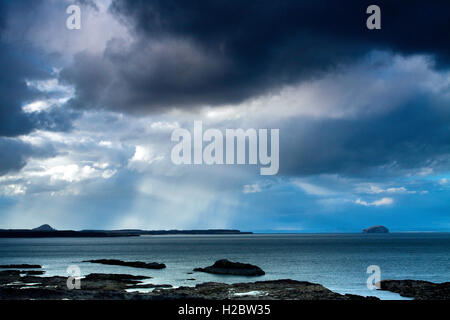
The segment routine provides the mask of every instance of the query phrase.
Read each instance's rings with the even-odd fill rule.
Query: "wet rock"
[[[126,274],[108,274],[92,273],[83,278],[84,281],[122,281],[126,282],[130,281],[133,282],[151,278],[152,277],[144,276],[138,276]]]
[[[125,266],[138,268],[153,269],[161,269],[166,268],[166,265],[162,263],[152,262],[149,263],[138,261],[129,262],[115,259],[100,259],[96,260],[86,260],[82,262],[98,263],[101,264],[110,265]]]
[[[242,300],[253,299],[264,300],[268,299],[295,300],[343,300],[366,299],[365,297],[338,294],[318,284],[291,280],[259,281],[261,282],[228,284],[211,282],[200,284],[194,287],[187,287],[171,288],[171,285],[157,284],[142,284],[141,280],[148,279],[148,277],[123,274],[91,274],[81,279],[81,290],[68,290],[67,285],[67,277],[56,276],[52,277],[25,276],[21,278],[19,269],[0,272],[0,299],[16,300],[39,299],[37,300],[53,299],[90,300],[162,300],[185,299],[233,299]],[[151,287],[155,290],[146,293],[136,292],[127,292],[126,289],[143,289]]]
[[[119,291],[124,290],[133,286],[140,283],[142,279],[143,280],[152,278],[151,277],[143,276],[137,276],[126,274],[102,274],[94,273],[86,276],[85,278],[81,279],[81,288],[84,290],[111,291]]]
[[[0,268],[7,269],[39,269],[43,267],[41,265],[25,264],[10,264],[8,265],[0,265]]]
[[[237,262],[232,262],[226,259],[222,259],[217,261],[211,266],[204,268],[195,268],[194,271],[225,275],[253,276],[261,276],[265,274],[263,270],[257,266],[249,264]]]
[[[5,285],[14,282],[18,282],[16,281],[20,280],[20,271],[18,270],[7,270],[3,271],[0,271],[0,285]]]
[[[173,286],[169,284],[138,284],[136,285],[128,287],[131,289],[136,289],[153,288],[172,288]]]
[[[450,282],[440,283],[434,283],[426,281],[416,280],[382,280],[380,283],[380,290],[384,290],[394,292],[399,294],[404,297],[408,297],[413,298],[417,300],[450,300]]]
[[[241,300],[337,300],[347,300],[378,299],[373,297],[365,297],[353,295],[343,295],[333,292],[319,284],[312,283],[287,279],[282,280],[264,281],[249,283],[243,283],[229,284],[210,282],[199,284],[194,287],[182,287],[166,290],[155,290],[151,294],[163,296],[167,299],[205,299],[222,300],[226,299]]]

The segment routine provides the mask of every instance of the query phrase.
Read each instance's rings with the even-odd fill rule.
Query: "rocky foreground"
[[[41,265],[21,264],[11,264],[9,265],[0,265],[0,268],[14,269],[0,271],[0,300],[24,300],[33,299],[44,300],[49,299],[56,300],[61,299],[84,300],[161,300],[192,299],[225,300],[223,299],[244,300],[252,299],[259,300],[372,300],[379,298],[336,293],[318,284],[302,281],[297,281],[289,279],[230,284],[211,282],[199,284],[194,287],[182,287],[174,288],[170,285],[148,283],[152,277],[123,274],[108,274],[94,273],[78,279],[59,276],[46,277]],[[385,290],[418,300],[450,300],[450,282],[439,284],[416,280],[382,280],[380,284],[380,290]],[[265,274],[262,269],[254,265],[221,259],[209,267],[193,269],[194,272],[204,272],[225,275],[260,276]],[[167,267],[163,264],[154,262],[126,261],[106,259],[84,261],[87,262],[150,269],[161,269]]]
[[[450,300],[450,282],[440,283],[434,283],[426,281],[416,280],[382,280],[380,283],[380,290],[385,290],[397,293],[404,297],[414,298],[416,300]]]
[[[82,279],[80,289],[69,290],[67,286],[67,278],[58,276],[48,277],[37,276],[22,270],[6,270],[0,272],[0,299],[7,300],[23,300],[34,299],[45,300],[49,299],[98,300],[143,300],[205,299],[214,300],[234,299],[239,300],[255,299],[274,300],[346,300],[377,299],[351,295],[342,295],[331,291],[319,284],[289,280],[263,281],[251,283],[244,283],[228,284],[211,282],[200,284],[194,287],[185,287],[173,288],[169,285],[142,284],[142,280],[147,280],[151,277],[137,276],[122,274],[91,274]],[[149,293],[128,292],[132,289],[145,289],[154,289]]]
[[[364,297],[350,294],[342,295],[334,292],[318,284],[308,282],[283,279],[284,280],[262,281],[247,283],[238,283],[232,284],[216,283],[212,282],[200,284],[194,287],[183,287],[167,290],[158,289],[154,290],[153,294],[167,296],[172,299],[199,299],[222,300],[228,299],[239,300],[247,300],[251,299],[262,300],[367,300],[379,300],[375,297]]]

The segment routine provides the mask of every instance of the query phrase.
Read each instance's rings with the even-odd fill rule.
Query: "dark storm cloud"
[[[67,108],[59,107],[55,107],[50,110],[43,112],[29,114],[28,116],[34,127],[34,129],[49,130],[47,131],[65,132],[71,130],[73,127],[73,121],[80,116],[80,112],[75,111]]]
[[[20,41],[20,39],[6,39],[5,34],[7,26],[7,19],[17,19],[21,13],[35,10],[36,6],[40,5],[42,1],[6,1],[0,3],[0,117],[0,136],[11,137],[28,133],[35,129],[47,129],[66,130],[70,128],[70,119],[73,118],[73,112],[67,112],[68,118],[63,120],[63,113],[59,111],[44,112],[37,114],[28,114],[23,112],[22,106],[35,100],[56,97],[58,93],[44,93],[40,92],[31,86],[27,86],[27,82],[32,81],[47,80],[53,77],[50,72],[50,68],[48,63],[49,57],[44,55],[27,43]]]
[[[51,109],[50,111],[37,113],[26,113],[22,111],[22,106],[35,100],[48,98],[53,96],[57,96],[58,93],[48,93],[44,94],[27,85],[27,81],[49,79],[51,76],[40,64],[36,57],[22,52],[20,50],[0,41],[0,107],[0,136],[8,137],[12,137],[28,133],[35,129],[40,129],[61,131],[65,131],[71,128],[71,121],[75,116],[75,112],[68,110]]]
[[[32,156],[36,158],[42,158],[51,157],[56,155],[56,151],[51,145],[47,145],[42,147],[36,147],[29,144],[16,139],[10,138],[6,138],[0,137],[0,176],[10,172],[18,171],[26,165],[28,159]]]
[[[153,111],[168,107],[185,107],[236,103],[291,83],[323,74],[336,66],[352,62],[373,49],[390,50],[404,54],[428,54],[434,56],[441,66],[447,66],[450,61],[450,50],[448,44],[450,3],[446,1],[377,1],[382,9],[382,30],[370,31],[366,28],[366,8],[373,2],[361,1],[232,1],[194,1],[172,0],[138,1],[114,0],[110,11],[130,27],[135,41],[130,47],[117,41],[111,41],[103,56],[99,57],[82,54],[76,58],[74,64],[62,73],[64,79],[76,86],[77,96],[71,103],[78,108],[107,108],[123,111]]]
[[[28,117],[22,110],[22,105],[36,97],[37,93],[30,89],[26,84],[26,80],[41,79],[45,78],[45,73],[34,65],[32,61],[30,61],[31,57],[26,58],[26,56],[18,50],[1,41],[0,42],[0,71],[0,136],[13,136],[30,132],[33,127],[32,121]]]
[[[449,63],[450,49],[447,43],[450,24],[448,17],[450,2],[443,0],[428,1],[425,5],[421,0],[402,1],[376,0],[382,11],[382,30],[370,31],[366,29],[366,8],[375,2],[362,0],[324,1],[300,1],[284,0],[278,1],[264,0],[260,1],[218,0],[195,1],[167,0],[144,1],[113,0],[112,10],[128,19],[135,27],[136,31],[147,36],[168,36],[175,35],[194,39],[204,46],[215,48],[223,43],[233,57],[265,61],[271,53],[280,53],[288,47],[307,50],[309,48],[321,58],[331,48],[340,48],[343,53],[352,51],[344,51],[344,46],[360,46],[364,48],[380,46],[402,51],[406,53],[415,53],[419,52],[436,54]],[[303,52],[296,52],[295,54],[301,61]]]
[[[21,169],[26,163],[27,157],[31,151],[31,149],[29,145],[9,139],[4,138],[0,138],[0,176],[10,171],[17,171]]]
[[[12,2],[0,2],[0,126],[0,175],[12,170],[18,170],[24,166],[27,159],[33,155],[38,157],[53,154],[44,152],[42,155],[40,150],[18,140],[9,138],[27,134],[36,129],[59,131],[65,131],[70,129],[72,119],[77,115],[73,111],[56,108],[52,108],[48,111],[36,113],[25,113],[21,108],[26,104],[36,100],[49,98],[53,96],[57,97],[58,93],[47,92],[43,93],[28,85],[26,81],[38,81],[52,78],[49,66],[46,62],[48,58],[26,43],[22,42],[18,39],[6,39],[4,32],[7,27],[6,19],[11,18],[17,18],[21,10],[33,10],[34,6],[39,5],[40,1]]]
[[[421,168],[433,168],[436,174],[440,171],[444,172],[450,168],[450,111],[444,102],[434,101],[433,96],[418,94],[401,107],[394,111],[376,116],[354,119],[304,119],[297,121],[292,121],[283,131],[285,135],[280,137],[280,174],[291,174],[310,175],[328,173],[338,173],[346,175],[382,177],[407,173],[418,173]]]
[[[68,131],[72,126],[72,120],[78,115],[75,112],[61,108],[52,108],[48,111],[36,113],[24,113],[21,107],[25,104],[39,98],[44,98],[43,94],[28,86],[26,80],[40,80],[47,79],[50,75],[39,64],[35,57],[25,54],[18,49],[0,41],[0,119],[0,176],[10,170],[17,170],[21,168],[25,165],[27,159],[33,155],[39,158],[41,151],[30,146],[13,139],[6,139],[6,137],[14,137],[27,134],[36,129],[56,131]],[[43,153],[50,156],[52,153]]]

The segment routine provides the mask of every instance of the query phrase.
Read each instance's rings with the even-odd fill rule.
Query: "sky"
[[[259,232],[358,232],[371,225],[385,225],[392,231],[450,231],[450,25],[448,1],[375,1],[381,8],[381,30],[367,30],[366,25],[368,1],[283,1],[85,0],[1,0],[0,8],[0,228],[31,228],[47,223],[58,229],[189,229],[230,228]],[[279,128],[279,172],[275,175],[261,175],[256,165],[175,165],[171,160],[171,134],[177,127],[192,130],[194,121],[202,121],[204,127],[221,130],[240,128]],[[81,8],[81,30],[66,28],[67,7],[74,4]]]

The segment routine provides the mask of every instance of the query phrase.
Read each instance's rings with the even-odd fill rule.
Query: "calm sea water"
[[[220,236],[147,236],[127,238],[59,238],[31,239],[0,239],[0,264],[25,263],[42,264],[47,275],[67,275],[66,270],[69,265],[79,265],[83,276],[92,273],[124,273],[151,276],[150,283],[192,286],[205,281],[214,281],[227,283],[288,278],[319,283],[336,292],[378,296],[384,299],[400,299],[397,294],[367,289],[366,282],[368,275],[365,270],[371,265],[379,265],[382,279],[417,279],[438,282],[450,281],[450,233],[427,233],[395,234],[351,234],[242,235]],[[215,261],[222,258],[259,265],[266,272],[265,276],[253,278],[214,275],[202,273],[187,274],[194,268],[211,265]],[[82,260],[109,258],[125,260],[155,261],[165,263],[168,268],[161,270],[151,270],[86,263]],[[194,277],[195,281],[187,280]]]

